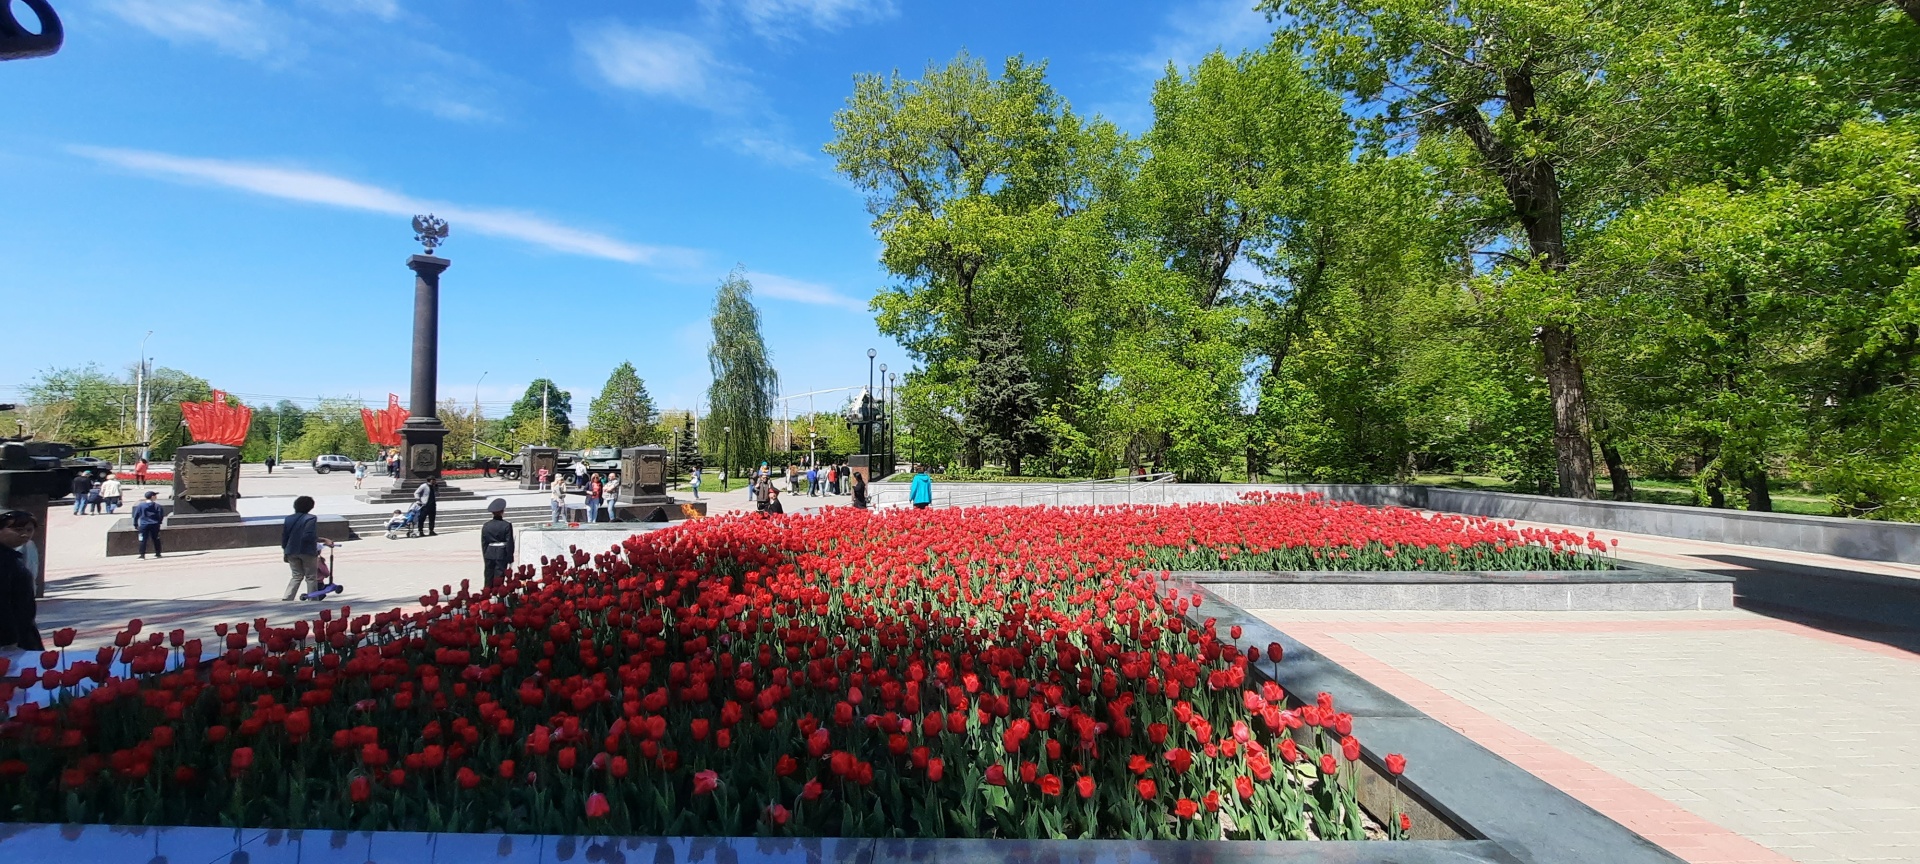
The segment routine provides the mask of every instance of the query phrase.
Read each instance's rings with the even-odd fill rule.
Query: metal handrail
[[[937,489],[931,507],[977,506],[989,504],[996,499],[1025,506],[1030,502],[1059,506],[1063,494],[1077,489],[1104,486],[1120,486],[1126,489],[1126,503],[1132,504],[1134,489],[1157,486],[1174,481],[1177,475],[1171,472],[1160,472],[1146,475],[1088,480],[1051,484],[1023,484],[1020,490],[999,490],[961,494]]]

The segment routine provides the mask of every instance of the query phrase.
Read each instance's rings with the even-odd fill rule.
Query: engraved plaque
[[[227,495],[229,464],[225,459],[196,457],[187,461],[183,478],[184,497],[196,499],[220,499]]]
[[[438,447],[433,444],[413,444],[410,449],[408,462],[411,471],[417,474],[435,472],[438,468]]]

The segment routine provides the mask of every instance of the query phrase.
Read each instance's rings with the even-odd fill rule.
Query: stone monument
[[[540,488],[540,472],[544,469],[550,482],[558,468],[558,448],[530,445],[521,447],[521,454],[524,467],[519,483],[519,488],[528,490]]]
[[[252,418],[252,409],[244,405],[230,405],[224,392],[215,389],[209,402],[181,404],[183,416],[196,443],[176,449],[172,496],[173,506],[166,523],[167,527],[238,522],[241,518],[238,512],[240,456]]]
[[[425,254],[410,255],[406,265],[415,273],[415,287],[409,416],[399,430],[401,441],[401,471],[388,488],[364,492],[358,498],[369,502],[392,503],[410,500],[423,482],[438,481],[442,468],[442,443],[449,431],[437,416],[437,377],[439,278],[452,262],[433,253],[449,234],[448,224],[430,214],[413,218],[414,238],[425,246]],[[478,498],[477,494],[442,484],[437,496],[442,501]]]
[[[701,515],[705,515],[705,502],[680,502],[668,494],[667,449],[659,445],[644,445],[620,449],[620,469],[622,484],[617,512],[623,520],[647,522],[674,521],[688,517],[686,510],[689,506]]]

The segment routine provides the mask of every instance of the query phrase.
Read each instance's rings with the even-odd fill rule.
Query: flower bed
[[[146,482],[150,484],[155,483],[171,483],[173,479],[173,471],[157,471],[149,470],[145,476]],[[137,478],[133,471],[116,471],[115,478],[125,482],[134,482]]]
[[[222,624],[211,643],[129,625],[113,647],[43,677],[33,668],[0,683],[0,696],[22,686],[61,691],[56,708],[25,705],[0,728],[0,805],[18,821],[607,834],[1349,839],[1378,834],[1349,788],[1360,745],[1329,694],[1293,700],[1248,668],[1280,651],[1184,622],[1194,603],[1159,583],[1161,557],[1271,555],[1286,525],[1309,548],[1332,549],[1311,526],[1371,519],[1359,509],[1287,497],[1233,505],[1026,510],[1017,508],[714,518],[628,538],[618,550],[525,566],[497,592],[436,591],[415,611],[328,614],[285,628]],[[1537,541],[1499,525],[1414,518],[1366,541],[1406,556],[1450,541],[1457,553],[1530,563]]]

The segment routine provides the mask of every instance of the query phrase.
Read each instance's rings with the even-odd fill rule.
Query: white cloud
[[[382,21],[392,21],[399,17],[401,10],[398,0],[303,0],[308,5],[317,7],[341,14],[362,14],[369,15]]]
[[[869,311],[866,303],[841,293],[828,286],[763,272],[749,272],[744,275],[759,294],[772,298],[813,305],[833,306],[860,312]]]
[[[198,181],[275,198],[397,216],[432,212],[448,220],[455,230],[518,240],[559,252],[631,263],[681,266],[699,255],[691,250],[633,244],[600,233],[571,227],[521,211],[493,208],[478,208],[418,198],[340,177],[306,170],[235,161],[187,157],[142,150],[76,146],[68,149],[83,157],[136,172],[175,180]]]
[[[758,35],[768,38],[779,38],[794,35],[789,31],[804,24],[826,31],[837,30],[849,25],[881,20],[894,16],[898,11],[892,0],[715,0],[708,5],[719,6],[732,5]]]
[[[271,59],[292,46],[280,16],[259,0],[106,0],[105,9],[123,20],[175,43],[208,43],[225,52],[249,59]]]
[[[1269,39],[1274,27],[1261,12],[1254,10],[1252,0],[1203,0],[1192,5],[1170,12],[1166,19],[1167,27],[1158,34],[1149,48],[1135,58],[1133,66],[1157,79],[1170,61],[1182,69],[1197,64],[1204,55],[1217,49],[1232,54],[1245,48],[1264,44]]]
[[[735,77],[733,69],[717,61],[706,44],[686,34],[673,31],[630,27],[616,22],[575,29],[576,46],[593,73],[613,87],[678,101],[717,112],[735,111],[752,89]]]
[[[812,164],[815,160],[813,154],[779,140],[754,132],[747,132],[728,139],[727,143],[735,150],[773,164],[790,167]]]

